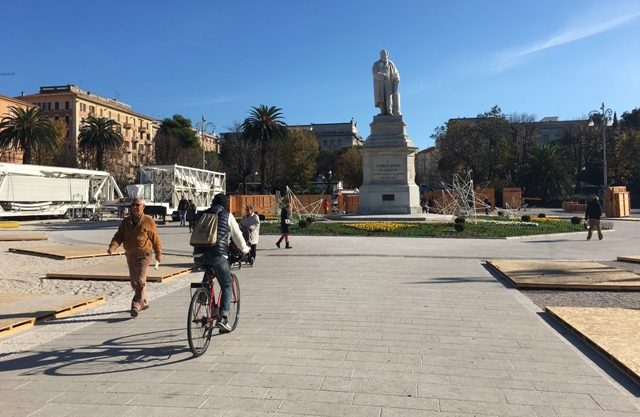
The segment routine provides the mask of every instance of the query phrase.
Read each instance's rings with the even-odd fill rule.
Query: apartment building
[[[17,99],[39,107],[49,119],[53,121],[58,120],[64,122],[68,129],[65,141],[65,151],[70,158],[70,165],[84,168],[88,167],[87,159],[83,158],[78,148],[78,136],[83,123],[89,116],[109,118],[119,123],[124,142],[121,157],[111,167],[119,172],[113,173],[122,180],[131,181],[136,179],[138,174],[140,165],[153,164],[155,160],[154,151],[154,140],[160,123],[148,116],[133,111],[130,105],[117,100],[100,96],[85,90],[75,85],[41,86],[39,93],[19,96]]]
[[[0,119],[4,118],[10,115],[10,107],[18,107],[26,109],[32,105],[21,100],[2,95],[0,95]],[[22,164],[23,153],[21,149],[7,148],[0,148],[0,162],[9,163]]]

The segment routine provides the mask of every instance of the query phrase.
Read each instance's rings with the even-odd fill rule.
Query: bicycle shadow
[[[43,346],[43,350],[25,352],[12,355],[17,357],[6,360],[0,359],[0,374],[8,372],[25,370],[19,376],[38,375],[61,376],[86,376],[132,372],[137,370],[158,368],[186,361],[193,357],[187,346],[184,328],[134,334],[110,339],[98,344],[86,344],[78,347],[53,349]]]

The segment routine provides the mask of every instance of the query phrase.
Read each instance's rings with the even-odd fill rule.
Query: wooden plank
[[[53,244],[34,248],[20,247],[9,248],[9,251],[15,253],[46,257],[63,260],[96,257],[110,256],[107,252],[107,245],[82,244],[78,245],[74,244]],[[123,249],[120,246],[112,255],[123,255],[124,253]]]
[[[618,258],[617,256],[617,261],[622,262],[636,263],[640,263],[640,256],[619,256]]]
[[[640,310],[634,309],[611,308],[573,307],[546,307],[547,311],[577,335],[595,348],[604,356],[612,362],[638,384],[640,385],[640,345],[638,339],[640,332]]]
[[[33,241],[48,240],[48,236],[44,233],[40,233],[34,232],[36,233],[24,232],[0,232],[0,241]]]
[[[517,288],[538,288],[608,290],[635,291],[640,290],[640,275],[627,271],[618,269],[596,262],[564,261],[499,260],[487,260],[486,263],[499,273]]]
[[[57,272],[47,273],[45,278],[52,279],[67,279],[90,280],[114,280],[129,281],[129,273],[126,260],[122,258],[111,261],[91,266],[86,266],[73,269],[67,269]],[[175,278],[190,273],[193,268],[192,257],[165,256],[158,270],[153,267],[153,260],[147,272],[147,282],[162,282],[168,279]]]
[[[79,311],[104,303],[104,297],[99,296],[77,295],[46,295],[24,294],[8,294],[4,293],[0,295],[0,337],[8,336],[16,332],[25,330],[33,326],[36,322],[49,320],[55,318],[64,317]]]

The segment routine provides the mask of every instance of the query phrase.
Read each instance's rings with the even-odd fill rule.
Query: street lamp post
[[[211,127],[211,133],[214,134],[216,126],[213,122],[207,122],[203,115],[201,121],[196,124],[196,128],[199,132],[202,149],[202,170],[206,169],[205,149],[204,144],[204,136],[207,127]]]
[[[607,158],[606,133],[606,127],[611,126],[613,122],[612,119],[613,112],[610,108],[606,108],[604,103],[602,103],[600,110],[594,110],[589,113],[589,126],[594,126],[595,124],[594,120],[599,118],[599,123],[602,130],[603,152],[603,178],[602,205],[605,206],[606,194],[608,183]]]

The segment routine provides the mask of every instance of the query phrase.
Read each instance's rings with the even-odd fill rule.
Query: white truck
[[[101,204],[111,200],[124,197],[113,177],[107,172],[81,169],[46,166],[0,163],[0,218],[33,217],[55,217],[59,216],[78,217],[90,217]]]

